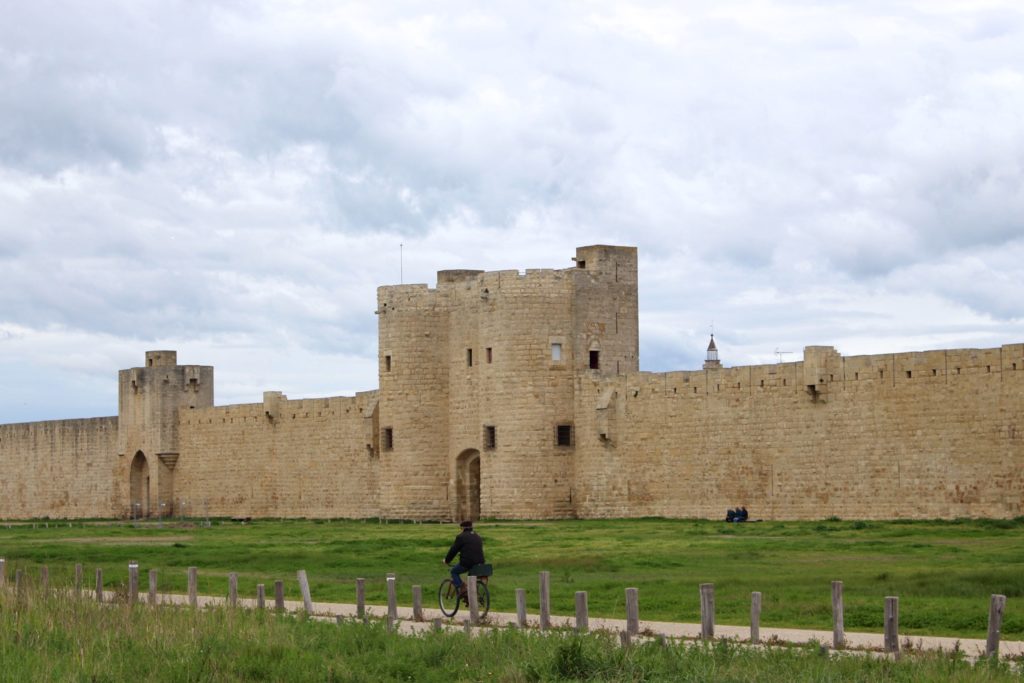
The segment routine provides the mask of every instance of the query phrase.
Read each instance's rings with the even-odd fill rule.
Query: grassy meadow
[[[492,610],[514,612],[514,588],[526,587],[530,612],[536,613],[538,571],[551,571],[552,612],[571,616],[575,590],[588,590],[591,616],[625,618],[624,588],[638,586],[642,620],[699,622],[699,583],[715,583],[717,623],[748,624],[751,591],[763,593],[762,626],[831,629],[830,581],[843,580],[846,630],[882,631],[884,596],[900,596],[900,633],[984,638],[990,593],[1007,595],[1003,639],[1024,640],[1024,520],[973,520],[902,522],[769,522],[738,524],[692,520],[509,521],[477,523],[495,573],[491,583]],[[299,599],[295,570],[306,569],[315,602],[354,602],[354,578],[366,577],[369,602],[385,603],[385,573],[397,573],[400,602],[411,605],[410,585],[422,584],[426,600],[433,600],[434,588],[446,574],[441,560],[458,529],[454,525],[341,521],[254,521],[246,524],[214,519],[210,528],[192,521],[137,524],[44,522],[0,524],[0,557],[6,558],[8,581],[19,567],[38,577],[38,566],[48,565],[52,584],[70,584],[75,562],[84,564],[87,584],[100,566],[109,590],[127,584],[127,562],[139,560],[145,589],[145,571],[157,568],[161,591],[186,591],[186,567],[199,566],[199,589],[202,594],[227,595],[227,573],[238,572],[240,595],[255,596],[255,584],[284,579],[288,598]]]
[[[47,596],[28,590],[19,600],[11,590],[0,590],[0,681],[80,681],[101,682],[140,681],[336,681],[359,682],[398,681],[495,681],[506,683],[553,681],[748,681],[790,683],[806,681],[920,682],[939,681],[996,683],[1022,681],[1019,663],[985,660],[973,664],[958,654],[910,653],[898,661],[857,655],[831,654],[815,646],[752,649],[726,641],[661,645],[649,643],[623,649],[610,634],[577,635],[563,630],[546,635],[496,628],[471,638],[460,632],[431,632],[416,637],[389,634],[381,623],[334,623],[253,610],[128,607],[125,603],[104,605],[51,591]]]

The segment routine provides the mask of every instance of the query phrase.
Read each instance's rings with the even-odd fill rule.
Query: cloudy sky
[[[820,2],[292,2],[0,1],[0,422],[116,414],[116,370],[141,365],[146,349],[177,348],[180,363],[216,365],[217,403],[256,402],[268,388],[296,398],[345,394],[376,387],[375,287],[404,281],[434,284],[437,269],[568,268],[576,246],[598,242],[639,246],[641,367],[646,370],[699,368],[712,324],[726,365],[799,359],[803,346],[828,343],[846,355],[955,347],[987,347],[1024,341],[1024,7],[1018,1]]]

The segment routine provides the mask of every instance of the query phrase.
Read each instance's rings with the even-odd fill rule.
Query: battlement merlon
[[[637,284],[637,248],[629,246],[599,245],[590,245],[577,248],[576,255],[573,259],[577,269],[584,270],[595,274],[611,276],[614,281],[633,285]]]

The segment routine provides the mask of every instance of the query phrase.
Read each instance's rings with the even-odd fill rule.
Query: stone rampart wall
[[[293,400],[189,410],[181,414],[179,423],[180,455],[174,472],[176,501],[185,500],[186,515],[273,517],[334,517],[365,518],[379,515],[378,457],[367,448],[368,430],[366,410],[376,399],[376,392],[366,392],[353,397]]]
[[[116,417],[37,422],[0,425],[0,518],[15,519],[50,517],[58,518],[109,517],[114,515],[113,484],[118,457],[117,452],[118,421]]]
[[[602,382],[580,378],[576,477],[580,517],[666,516],[719,518],[730,506],[745,505],[754,518],[778,519],[861,518],[1013,517],[1024,513],[1024,345],[996,348],[812,359],[805,362],[662,374],[638,373]]]

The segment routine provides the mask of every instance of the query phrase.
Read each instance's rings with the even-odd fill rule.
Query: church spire
[[[719,358],[717,347],[715,343],[713,333],[711,333],[710,341],[708,346],[706,359],[703,365],[704,370],[722,368]]]

